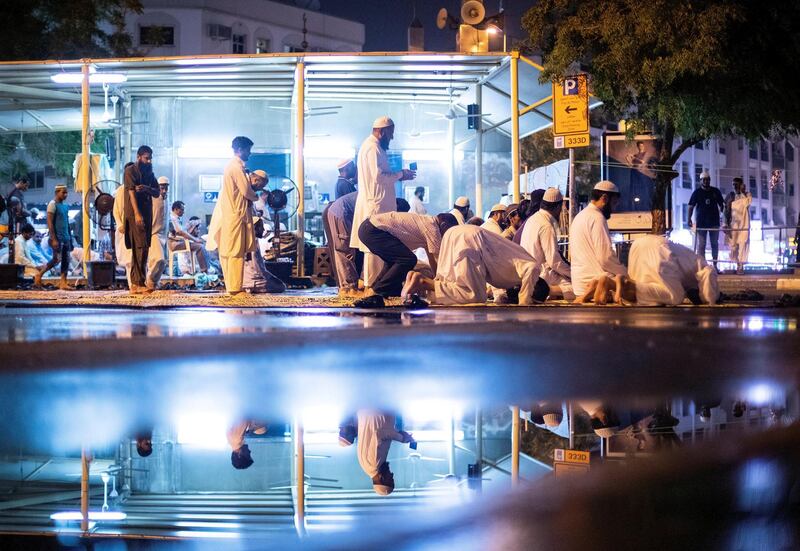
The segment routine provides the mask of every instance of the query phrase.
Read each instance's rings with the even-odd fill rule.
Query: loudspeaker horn
[[[485,6],[478,0],[469,0],[464,2],[461,8],[461,17],[464,23],[470,25],[476,25],[483,21],[485,14]]]
[[[447,24],[448,14],[446,8],[441,8],[438,13],[436,19],[436,25],[438,29],[443,30]]]

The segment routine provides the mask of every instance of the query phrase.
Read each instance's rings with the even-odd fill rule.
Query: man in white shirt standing
[[[413,270],[417,262],[417,258],[413,251],[420,248],[424,249],[432,269],[436,271],[436,259],[439,253],[442,237],[447,230],[457,225],[456,218],[447,212],[434,216],[421,215],[412,213],[389,212],[374,215],[364,222],[359,229],[360,239],[372,253],[380,257],[385,264],[383,269],[372,289],[375,294],[356,301],[353,306],[364,308],[384,306],[384,297],[400,296],[408,271]]]
[[[557,188],[548,188],[545,192],[538,211],[533,215],[525,225],[522,233],[520,245],[542,266],[540,277],[550,286],[552,292],[558,288],[565,299],[572,300],[576,297],[572,291],[570,266],[563,258],[558,248],[558,230],[559,218],[563,205],[563,196]]]
[[[361,224],[372,215],[396,210],[395,182],[399,180],[412,180],[417,176],[414,171],[403,169],[394,173],[390,170],[387,153],[388,146],[394,135],[394,122],[386,115],[373,121],[372,133],[362,143],[358,153],[358,178],[359,186],[352,228],[360,228]],[[381,272],[382,264],[380,258],[370,252],[367,246],[361,242],[358,231],[353,231],[351,237],[351,247],[358,249],[365,253],[363,273],[364,286],[368,289],[372,288]]]
[[[220,233],[218,248],[227,294],[233,296],[242,293],[245,254],[257,251],[252,215],[252,203],[258,199],[245,171],[245,164],[250,156],[253,143],[248,137],[238,136],[231,142],[234,156],[225,168],[222,188],[218,200],[221,214]]]
[[[412,435],[404,431],[397,431],[395,427],[395,415],[367,410],[360,410],[357,414],[358,461],[363,471],[371,478],[374,490],[377,494],[385,496],[391,494],[395,488],[394,479],[387,460],[392,441],[410,444],[414,442]]]
[[[416,187],[413,195],[410,201],[410,212],[422,215],[426,215],[427,211],[423,203],[425,191],[425,188],[421,186]]]
[[[592,190],[590,204],[575,216],[570,229],[569,240],[571,267],[571,280],[574,294],[579,297],[585,294],[592,280],[604,275],[610,277],[627,275],[627,270],[615,256],[607,223],[620,198],[619,191],[615,183],[605,180],[597,183]]]
[[[152,199],[152,219],[150,248],[148,254],[148,273],[146,281],[146,288],[154,290],[158,285],[163,272],[167,265],[165,254],[165,248],[167,243],[166,202],[169,186],[169,179],[165,176],[158,177],[159,192],[159,196]]]

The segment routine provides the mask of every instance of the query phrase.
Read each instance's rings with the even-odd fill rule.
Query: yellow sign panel
[[[562,462],[554,462],[554,475],[557,477],[568,477],[583,474],[589,471],[589,466],[585,464],[578,464]]]
[[[571,148],[586,147],[590,145],[590,136],[589,132],[584,134],[562,135],[554,135],[554,148],[558,149],[567,148]]]
[[[590,464],[590,453],[587,451],[570,450],[560,449],[554,449],[554,461],[559,462]]]
[[[553,135],[585,134],[589,132],[588,88],[587,77],[584,73],[567,77],[560,81],[553,81]]]

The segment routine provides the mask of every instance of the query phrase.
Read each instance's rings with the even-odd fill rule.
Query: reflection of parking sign
[[[573,78],[566,78],[563,83],[563,95],[567,96],[568,95],[577,95],[579,91],[578,80]]]

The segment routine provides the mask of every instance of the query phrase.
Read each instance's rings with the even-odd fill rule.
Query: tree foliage
[[[132,41],[130,35],[125,32],[124,21],[125,14],[129,12],[141,13],[142,7],[140,0],[1,0],[0,5],[0,35],[3,39],[0,43],[0,60],[76,59],[86,57],[123,57],[132,54]]]
[[[777,0],[754,2],[747,0],[598,0],[589,3],[579,0],[541,0],[524,15],[523,24],[530,35],[530,47],[542,54],[545,70],[541,79],[548,80],[583,70],[589,72],[591,92],[603,101],[609,114],[630,122],[629,132],[652,131],[660,138],[659,174],[653,206],[663,214],[663,200],[673,178],[672,167],[685,149],[708,138],[736,135],[751,138],[796,133],[800,124],[800,89],[794,82],[800,63],[800,3]],[[679,136],[683,139],[673,150],[674,137]]]
[[[567,149],[554,149],[552,128],[534,133],[520,141],[520,156],[522,165],[527,166],[527,170],[533,170],[568,158],[569,154]],[[599,178],[599,167],[595,161],[600,153],[595,145],[575,149],[575,175],[576,187],[578,196],[588,196],[592,186]]]

